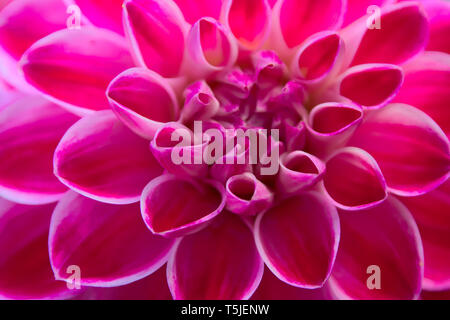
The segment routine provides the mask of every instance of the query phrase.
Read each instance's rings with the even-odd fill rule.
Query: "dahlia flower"
[[[450,123],[450,3],[444,1],[342,0],[2,0],[0,12],[0,297],[7,299],[413,299],[439,296],[450,288],[450,149],[449,145]],[[173,155],[202,156],[214,140],[197,139],[196,124],[201,124],[200,136],[214,129],[232,148],[212,162],[174,162]],[[238,131],[256,134],[257,140],[265,142],[266,154],[250,164],[248,143],[235,144]],[[268,157],[280,154],[273,174],[265,174]],[[194,141],[181,144],[172,137],[181,130]],[[276,130],[278,137],[262,134],[263,130]]]

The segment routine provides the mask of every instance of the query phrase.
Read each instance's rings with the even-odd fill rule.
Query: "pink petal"
[[[324,103],[313,108],[309,115],[306,125],[308,136],[308,148],[314,153],[322,156],[340,147],[345,145],[362,121],[363,117],[363,112],[360,107],[349,104],[335,103]]]
[[[227,0],[225,7],[225,22],[233,34],[238,40],[242,47],[249,50],[253,50],[259,48],[267,38],[270,26],[270,7],[266,0]]]
[[[426,50],[431,51],[439,51],[444,52],[450,54],[450,41],[448,41],[448,35],[450,31],[450,5],[447,1],[433,0],[428,1],[424,1],[423,4],[428,17],[430,22],[430,36]]]
[[[312,155],[302,151],[294,151],[292,152],[283,154],[280,159],[280,167],[277,179],[277,188],[281,193],[286,194],[298,193],[298,192],[313,186],[322,178],[325,171],[325,164],[318,158]]]
[[[436,121],[448,136],[450,136],[450,108],[447,107],[450,103],[450,90],[448,89],[450,85],[450,55],[436,52],[426,52],[405,65],[405,81],[402,87],[394,101],[413,105],[426,113]]]
[[[326,287],[315,289],[305,289],[296,287],[285,283],[280,280],[267,268],[265,268],[263,277],[260,284],[252,297],[252,300],[290,300],[288,301],[297,300],[330,300],[331,298]]]
[[[354,213],[350,212],[341,212],[340,217],[342,232],[338,254],[329,283],[338,298],[353,299],[416,299],[420,292],[423,273],[423,251],[419,233],[413,218],[405,206],[391,196],[379,206]],[[379,266],[380,289],[369,289],[368,283],[372,285],[371,275],[377,275],[368,267]]]
[[[340,236],[339,218],[336,209],[323,197],[317,193],[305,193],[285,200],[263,214],[259,215],[255,223],[254,231],[257,247],[265,263],[278,278],[291,285],[303,288],[318,288],[322,286],[330,274],[335,258]]]
[[[420,197],[415,197],[401,198],[401,201],[406,205],[413,215],[418,225],[423,243],[425,259],[423,284],[425,289],[432,290],[441,290],[450,289],[450,192],[450,181],[448,180],[442,186]]]
[[[327,30],[332,30],[338,28],[342,22],[344,11],[345,13],[345,1],[339,0],[280,0],[275,6],[274,11],[284,40],[288,48],[293,48],[301,44],[308,37],[317,32]]]
[[[26,83],[22,78],[17,71],[17,63],[22,55],[33,43],[57,30],[67,28],[66,23],[68,16],[66,12],[66,7],[62,0],[44,0],[40,1],[28,0],[15,0],[10,3],[3,1],[0,6],[6,6],[1,10],[0,17],[0,41],[1,45],[0,52],[0,59],[2,66],[0,69],[0,74],[13,84],[23,89],[27,89]]]
[[[342,54],[343,47],[343,43],[339,35],[333,32],[322,32],[312,36],[301,45],[293,61],[292,70],[294,76],[304,81],[320,80],[327,76],[332,70],[335,65],[339,62],[339,58]]]
[[[209,227],[193,235],[182,239],[169,261],[167,272],[168,283],[174,299],[205,300],[239,300],[248,299],[256,289],[263,275],[264,266],[256,249],[251,232],[246,225],[239,217],[226,213],[217,220]]]
[[[249,216],[253,216],[263,211],[271,206],[273,201],[273,194],[268,188],[251,173],[243,173],[245,174],[236,175],[228,179],[226,186],[226,191],[227,209],[232,212],[240,215]]]
[[[347,98],[359,105],[370,108],[378,108],[383,106],[393,99],[402,86],[403,80],[403,73],[401,68],[395,65],[383,64],[368,64],[366,65],[359,65],[349,69],[342,75],[339,84],[339,93],[346,98]]]
[[[338,151],[326,162],[326,171],[323,181],[326,192],[337,207],[348,210],[358,210],[375,206],[382,202],[387,198],[386,183],[378,165],[371,155],[363,150],[356,148],[348,147]]]
[[[95,25],[100,27],[109,29],[123,35],[122,12],[122,8],[123,0],[73,0],[80,8],[81,13],[88,18],[91,23]]]
[[[428,21],[421,7],[416,2],[404,2],[392,6],[388,6],[382,11],[380,19],[381,23],[380,29],[371,29],[367,28],[367,16],[363,17],[343,30],[341,34],[346,44],[349,60],[352,60],[351,64],[355,65],[369,63],[380,63],[401,64],[421,51],[427,43],[429,29]]]
[[[41,204],[54,202],[60,198],[66,190],[65,186],[60,183],[53,173],[53,167],[52,160],[54,151],[59,141],[69,127],[78,120],[76,116],[39,97],[32,96],[20,98],[0,111],[0,195],[15,202],[27,204]]]
[[[441,184],[449,177],[450,159],[450,149],[447,137],[433,120],[421,111],[410,106],[399,104],[392,104],[370,114],[365,121],[356,131],[349,144],[363,149],[372,155],[378,163],[385,178],[390,191],[396,194],[408,196],[424,194]]]
[[[151,181],[146,187],[143,192],[141,202],[141,209],[144,220],[150,230],[155,234],[162,235],[168,237],[177,237],[196,232],[204,227],[215,217],[222,211],[225,205],[225,191],[222,185],[213,181],[197,181],[193,179],[179,177],[171,175],[163,175]]]
[[[124,4],[124,22],[126,35],[134,49],[135,60],[143,67],[147,67],[165,77],[175,77],[179,74],[183,60],[185,45],[185,35],[187,31],[187,25],[178,7],[172,1],[154,0],[147,1],[141,0],[126,0]]]
[[[286,74],[286,68],[284,64],[275,52],[267,50],[264,50],[253,53],[251,57],[252,62],[255,73],[256,82],[261,90],[270,90],[279,85],[283,80]]]
[[[69,110],[79,114],[85,114],[97,110],[110,108],[105,95],[105,91],[110,81],[121,72],[133,65],[124,40],[115,33],[102,29],[87,28],[58,31],[38,41],[25,53],[20,62],[27,81],[51,99]]]
[[[172,298],[167,283],[166,270],[166,266],[163,266],[149,276],[124,286],[107,288],[91,287],[87,287],[81,295],[77,296],[76,300],[171,300]]]
[[[201,18],[206,17],[211,17],[217,20],[220,18],[221,10],[224,0],[173,0],[178,6],[181,10],[187,22],[193,24]]]
[[[69,192],[63,197],[54,210],[50,224],[49,245],[50,260],[56,278],[62,280],[69,280],[66,271],[69,266],[74,265],[80,267],[80,284],[88,286],[110,287],[127,284],[143,278],[158,270],[167,260],[174,241],[150,234],[142,220],[138,204],[126,205],[121,206],[106,204],[84,197],[73,192]]]
[[[347,8],[343,25],[344,27],[363,16],[366,16],[366,19],[369,19],[368,10],[369,6],[375,5],[381,7],[388,5],[396,1],[394,0],[347,0]]]
[[[55,280],[49,261],[47,243],[50,219],[54,205],[30,206],[16,204],[0,198],[0,249],[2,253],[0,261],[0,299],[60,299],[67,298],[78,293],[76,290],[72,291],[68,289],[65,283]]]
[[[179,115],[179,108],[176,96],[168,81],[152,71],[141,68],[133,68],[125,71],[116,77],[109,85],[106,94],[113,110],[117,115],[121,121],[137,134],[148,139],[152,139],[158,129],[166,123],[177,120]]]
[[[184,95],[185,97],[185,104],[182,110],[181,118],[183,123],[192,124],[193,121],[198,120],[207,120],[213,117],[217,112],[220,106],[219,101],[215,98],[214,94],[211,89],[205,81],[197,81],[185,89]]]
[[[139,201],[141,192],[147,183],[163,171],[148,149],[148,142],[134,134],[119,121],[111,111],[106,110],[97,112],[78,121],[65,134],[55,151],[54,160],[55,175],[65,184],[72,189],[86,196],[99,201],[116,204],[125,204]]]

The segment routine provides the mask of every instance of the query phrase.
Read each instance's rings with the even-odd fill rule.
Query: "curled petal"
[[[155,0],[126,0],[124,3],[124,22],[125,32],[132,46],[135,59],[141,67],[146,67],[158,73],[164,77],[174,77],[178,76],[183,62],[185,46],[185,36],[187,32],[187,26],[182,14],[176,4],[171,1]]]
[[[288,193],[289,194],[296,193],[314,185],[321,179],[325,171],[325,165],[321,160],[314,156],[302,151],[293,151],[293,152],[282,154],[280,161],[280,168],[277,180],[277,188],[284,194]]]
[[[317,82],[328,76],[334,68],[338,64],[343,51],[343,44],[342,40],[338,34],[334,32],[321,32],[312,36],[301,45],[293,61],[291,71],[294,76],[303,82]]]
[[[363,112],[360,107],[354,105],[337,103],[324,103],[313,108],[306,123],[306,126],[309,139],[307,139],[309,148],[316,154],[323,155],[335,149],[345,145],[362,121],[363,117]]]
[[[387,197],[387,188],[386,183],[378,165],[374,159],[365,151],[357,148],[347,147],[336,152],[326,163],[326,171],[323,181],[326,192],[334,203],[340,208],[348,210],[358,210],[374,206],[384,201]]]
[[[226,0],[224,5],[225,15],[224,19],[226,24],[244,49],[250,50],[254,50],[260,47],[267,38],[270,27],[270,7],[266,0]]]
[[[3,108],[0,112],[0,195],[15,202],[27,204],[42,204],[56,201],[64,194],[67,189],[53,174],[53,153],[59,141],[69,127],[78,120],[76,116],[66,111],[58,106],[39,97],[30,96],[21,98]]]
[[[450,135],[450,108],[446,107],[450,104],[450,90],[447,89],[450,87],[450,55],[437,52],[426,52],[404,65],[405,75],[405,80],[403,85],[394,101],[412,105],[423,111],[433,118],[440,126],[449,137]]]
[[[278,85],[282,81],[284,77],[286,72],[284,64],[280,59],[275,52],[271,51],[264,50],[257,52],[251,56],[252,62],[255,72],[255,81],[261,89],[270,89]]]
[[[167,237],[177,237],[196,232],[203,228],[222,211],[225,205],[225,190],[221,184],[214,182],[204,182],[186,178],[182,178],[171,175],[163,175],[153,180],[147,185],[142,194],[141,203],[141,210],[144,220],[148,227],[153,233]]]
[[[110,108],[105,95],[105,91],[110,81],[121,72],[132,66],[132,60],[125,42],[119,35],[110,31],[87,27],[73,30],[66,29],[56,32],[34,43],[23,56],[20,62],[21,67],[28,82],[52,100],[71,111],[81,115],[97,110]]]
[[[338,85],[340,94],[357,104],[367,108],[379,108],[385,106],[388,102],[392,100],[400,89],[403,83],[403,73],[401,68],[395,65],[381,64],[369,64],[365,65],[359,65],[349,69],[342,75]]]
[[[263,214],[259,215],[255,223],[254,232],[257,247],[265,263],[279,279],[293,286],[312,289],[322,287],[330,273],[336,256],[340,235],[339,218],[335,207],[323,197],[317,193],[305,193],[285,200]]]
[[[55,151],[54,158],[54,171],[56,176],[65,184],[72,189],[90,198],[107,203],[120,204],[125,204],[139,201],[141,192],[147,183],[163,171],[148,149],[148,142],[137,136],[121,123],[111,111],[106,110],[97,112],[81,119],[68,130],[61,140]]]
[[[365,16],[347,27],[341,33],[346,45],[346,49],[348,62],[354,65],[369,63],[380,63],[401,64],[423,50],[428,38],[429,28],[427,17],[417,2],[405,2],[386,7],[381,13],[380,20],[380,29],[375,28],[371,29],[367,27],[368,17]]]
[[[380,299],[384,300],[399,299],[410,299],[417,298],[420,292],[423,273],[423,250],[418,229],[408,209],[396,199],[391,197],[376,207],[357,212],[340,212],[340,219],[342,231],[339,250],[329,283],[336,297],[346,299]]]
[[[89,286],[107,287],[124,285],[143,278],[160,268],[167,260],[174,241],[151,234],[142,221],[138,204],[124,205],[120,206],[102,203],[82,196],[73,192],[69,192],[61,200],[56,207],[52,216],[48,243],[51,263],[56,279],[70,281],[66,271],[69,266],[75,265],[79,267],[80,275],[80,285]]]
[[[54,205],[31,206],[21,205],[0,199],[0,249],[2,253],[0,261],[0,299],[61,299],[68,298],[72,295],[80,293],[76,290],[70,291],[65,283],[55,280],[48,258],[48,248],[47,243],[50,220]]]
[[[190,70],[191,73],[201,77],[206,75],[212,72],[216,72],[233,65],[236,60],[238,51],[236,43],[227,29],[214,19],[206,17],[199,20],[193,25],[187,37],[187,45],[192,61],[196,66],[195,70]]]
[[[448,180],[438,188],[422,196],[416,197],[409,197],[399,199],[409,208],[417,223],[419,228],[424,249],[424,255],[425,259],[423,287],[429,290],[445,290],[450,289],[450,192],[450,181]]]
[[[245,173],[243,174],[234,176],[228,179],[226,186],[227,209],[232,212],[240,215],[249,216],[253,216],[263,211],[272,205],[273,198],[273,194],[268,188],[251,173]]]
[[[185,91],[185,104],[182,111],[181,117],[181,121],[185,123],[190,123],[196,120],[207,120],[211,118],[216,114],[218,110],[220,105],[218,101],[215,97],[211,89],[205,81],[198,81],[188,87]]]
[[[401,104],[391,104],[370,114],[361,126],[357,129],[349,143],[350,145],[362,148],[373,156],[379,165],[386,180],[389,190],[395,194],[407,196],[424,194],[442,184],[449,177],[450,159],[450,149],[447,137],[433,120],[423,112],[410,106]]]
[[[220,18],[221,11],[224,0],[173,0],[178,6],[181,10],[187,22],[193,24],[198,20],[204,17],[211,17],[217,20]]]
[[[167,277],[172,296],[178,300],[239,300],[248,299],[256,289],[263,275],[264,265],[256,249],[251,232],[245,223],[238,217],[226,212],[209,227],[193,235],[182,239],[169,261],[167,271]]]
[[[73,0],[80,8],[81,13],[93,24],[100,27],[109,29],[123,35],[122,12],[122,8],[123,0]]]
[[[112,109],[123,123],[136,133],[145,138],[152,139],[158,129],[166,123],[177,120],[179,111],[177,99],[174,92],[167,81],[156,73],[147,69],[139,68],[132,68],[118,75],[109,85],[106,93]]]
[[[177,123],[168,123],[159,129],[150,144],[150,150],[161,166],[165,168],[170,173],[178,175],[203,177],[207,175],[208,167],[204,160],[203,153],[208,143],[193,135],[192,131],[184,125]]]

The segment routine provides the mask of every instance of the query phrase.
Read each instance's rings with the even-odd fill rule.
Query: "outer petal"
[[[413,105],[426,113],[436,121],[448,136],[450,136],[450,102],[450,55],[436,52],[426,52],[411,61],[404,66],[405,74],[405,81],[397,96],[394,101]]]
[[[221,11],[224,0],[174,0],[174,1],[182,11],[187,22],[193,24],[201,18],[206,17],[211,17],[217,20],[220,18]]]
[[[445,1],[435,0],[431,0],[429,1],[424,1],[423,5],[424,5],[428,17],[430,21],[430,38],[426,50],[433,51],[438,51],[445,52],[450,54],[450,42],[448,39],[448,35],[450,31],[450,3]]]
[[[0,69],[0,74],[11,83],[23,89],[27,89],[27,85],[17,71],[17,62],[25,51],[35,42],[55,31],[66,28],[66,21],[69,17],[66,13],[66,7],[62,0],[44,0],[40,1],[28,0],[16,0],[14,1],[2,1],[1,6],[5,5],[0,14],[0,59],[2,66]]]
[[[215,217],[222,211],[225,205],[225,191],[222,185],[213,181],[209,182],[197,181],[193,179],[176,177],[172,175],[163,175],[153,180],[147,185],[142,194],[141,205],[142,216],[146,224],[153,233],[169,237],[176,237],[195,232],[203,228]]]
[[[340,235],[339,218],[335,207],[323,197],[317,193],[305,193],[283,201],[257,218],[254,229],[255,238],[258,249],[265,263],[279,279],[294,286],[304,288],[318,288],[322,286],[330,274],[336,256]]]
[[[139,201],[142,190],[147,183],[163,171],[148,149],[148,142],[128,130],[115,116],[111,111],[104,110],[87,116],[79,121],[69,129],[61,140],[55,151],[54,160],[54,166],[55,174],[61,181],[72,189],[86,196],[99,201],[116,204],[125,204]]]
[[[90,22],[95,25],[100,27],[109,29],[119,33],[119,34],[123,34],[122,13],[122,8],[123,0],[73,0],[80,8],[82,14],[89,19]],[[68,3],[70,1],[64,0]]]
[[[348,210],[358,210],[374,206],[384,201],[387,197],[387,188],[385,180],[376,161],[365,151],[357,148],[347,147],[338,151],[327,161],[326,168],[326,172],[323,180],[325,191],[330,197],[337,207]]]
[[[106,94],[113,110],[122,122],[137,134],[148,139],[152,139],[158,129],[165,123],[177,120],[179,113],[179,108],[176,96],[173,90],[167,81],[156,73],[142,68],[132,68],[118,75],[109,85]]]
[[[448,180],[444,184],[437,189],[419,197],[415,197],[401,198],[400,200],[406,205],[413,215],[418,225],[420,232],[424,248],[425,261],[424,288],[431,290],[441,290],[450,289],[450,181]]]
[[[124,24],[126,34],[134,50],[135,60],[143,67],[147,67],[165,77],[176,77],[179,73],[183,61],[185,46],[185,37],[188,27],[178,7],[172,1],[154,0],[147,1],[143,0],[126,0],[124,4]]]
[[[174,241],[150,234],[142,221],[138,204],[119,206],[101,203],[72,192],[68,192],[56,207],[51,219],[49,239],[49,250],[51,263],[56,279],[67,280],[66,269],[73,264],[80,268],[81,285],[105,287],[124,285],[140,279],[154,272],[166,262]]]
[[[375,111],[368,116],[366,120],[356,131],[349,144],[363,149],[370,153],[378,163],[386,180],[390,191],[400,195],[417,195],[425,193],[435,188],[446,180],[449,175],[450,161],[450,149],[447,137],[432,119],[419,110],[407,105],[397,104],[391,104],[382,109]]]
[[[227,212],[209,227],[191,236],[183,238],[168,262],[167,276],[170,289],[174,298],[179,299],[201,300],[205,299],[212,300],[221,300],[225,299],[232,300],[248,299],[256,289],[263,275],[264,266],[255,247],[251,232],[245,223],[238,217]]]
[[[70,292],[65,283],[54,280],[48,256],[47,239],[51,214],[55,205],[31,206],[19,205],[0,198],[0,248],[1,252],[0,265],[0,298],[5,299],[55,299],[66,298],[73,294],[77,294],[77,290]]]
[[[335,294],[338,298],[351,299],[410,299],[417,298],[420,292],[423,273],[423,250],[419,232],[413,218],[407,208],[397,200],[391,197],[379,206],[356,213],[341,212],[340,217],[342,233],[339,251],[329,283]],[[380,289],[369,289],[368,284],[372,284],[370,277],[373,273],[371,266],[379,267]]]
[[[363,16],[366,16],[366,19],[370,19],[368,13],[372,14],[374,12],[368,12],[368,8],[373,5],[381,7],[388,5],[396,1],[394,0],[347,0],[347,8],[343,25],[344,27]]]
[[[427,41],[429,28],[428,21],[425,14],[417,2],[404,2],[392,6],[388,6],[383,10],[380,18],[381,24],[380,29],[371,29],[367,28],[368,16],[363,17],[346,28],[341,33],[346,45],[348,62],[354,65],[369,63],[381,63],[400,64],[412,57],[423,49]]]
[[[110,81],[121,72],[132,66],[132,59],[128,52],[125,41],[118,35],[110,31],[87,27],[73,30],[66,29],[56,32],[36,42],[23,56],[20,64],[28,82],[39,90],[50,99],[78,114],[85,114],[94,110],[99,110],[109,108],[109,104],[105,95],[105,91]]]
[[[0,195],[15,202],[27,204],[40,204],[53,202],[59,199],[67,189],[58,180],[53,174],[53,166],[52,161],[53,153],[59,141],[69,127],[78,120],[76,116],[39,97],[31,96],[22,98],[3,108],[0,113]]]

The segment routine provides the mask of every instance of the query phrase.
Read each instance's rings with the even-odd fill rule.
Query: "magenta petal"
[[[236,175],[228,179],[226,186],[227,209],[232,212],[240,215],[249,216],[253,216],[263,211],[271,206],[273,201],[273,194],[268,188],[251,173],[245,173],[240,175]]]
[[[285,76],[286,72],[286,68],[284,64],[277,55],[274,51],[263,50],[254,53],[251,57],[252,62],[255,72],[255,81],[258,85],[261,90],[271,89],[275,86],[278,86]]]
[[[238,50],[235,40],[227,29],[221,24],[212,18],[207,17],[199,20],[193,25],[187,37],[187,46],[192,62],[196,67],[190,68],[188,72],[197,77],[201,77],[206,76],[210,73],[219,71],[223,69],[228,68],[234,64],[237,58]]]
[[[117,287],[106,288],[94,287],[89,287],[85,288],[83,293],[76,297],[76,300],[171,300],[172,297],[167,284],[166,270],[166,266],[163,266],[150,275],[142,279],[126,285]]]
[[[60,299],[69,297],[79,292],[69,290],[64,282],[56,281],[52,272],[48,255],[47,243],[50,220],[54,205],[32,206],[21,205],[0,199],[0,249],[2,253],[0,261],[0,299]]]
[[[435,0],[428,1],[424,1],[423,4],[429,20],[430,22],[430,36],[426,50],[431,51],[439,51],[444,52],[450,54],[450,41],[448,41],[448,35],[450,31],[450,3],[445,1]]]
[[[333,32],[322,32],[314,35],[302,44],[297,53],[293,61],[292,70],[293,75],[303,81],[307,82],[320,80],[326,77],[338,63],[343,50],[343,43],[339,35]]]
[[[149,151],[147,141],[137,136],[121,123],[110,110],[100,111],[81,119],[70,128],[63,137],[55,151],[54,160],[55,175],[65,184],[72,189],[86,196],[103,202],[117,204],[125,204],[139,201],[142,190],[149,181],[162,173],[162,169]]]
[[[224,8],[225,12],[224,15],[225,23],[244,49],[253,50],[259,48],[267,38],[270,26],[270,7],[266,0],[227,0]]]
[[[217,20],[220,18],[221,10],[224,0],[173,0],[178,6],[181,10],[187,22],[193,24],[201,18],[206,17],[211,17]]]
[[[117,206],[103,203],[84,197],[73,192],[69,192],[60,200],[53,213],[50,226],[49,243],[50,260],[56,278],[67,281],[69,277],[66,272],[67,268],[72,265],[80,267],[80,284],[88,286],[110,287],[127,284],[140,279],[154,272],[166,262],[174,241],[157,236],[149,232],[142,220],[138,204]]]
[[[15,202],[27,204],[40,204],[53,202],[59,199],[67,189],[53,174],[53,153],[59,141],[69,127],[78,120],[76,116],[53,104],[39,97],[32,96],[21,98],[3,108],[0,112],[0,195]]]
[[[255,223],[254,233],[258,249],[265,263],[279,279],[294,286],[304,288],[318,288],[322,286],[330,274],[336,255],[340,235],[339,218],[335,207],[318,193],[305,193],[285,200],[263,214],[259,215]]]
[[[122,13],[122,8],[123,0],[73,0],[80,8],[81,13],[88,18],[91,23],[95,25],[100,27],[109,29],[114,31],[120,34],[123,34]]]
[[[165,77],[176,77],[179,73],[183,61],[185,45],[185,35],[187,31],[187,25],[178,7],[172,1],[154,0],[147,1],[141,0],[126,0],[124,4],[124,22],[126,35],[134,49],[135,58],[141,67],[147,67]]]
[[[447,107],[450,105],[450,55],[437,52],[426,52],[412,60],[404,66],[405,74],[405,81],[397,96],[394,101],[413,105],[426,113],[436,121],[448,136],[450,136],[450,108]]]
[[[395,65],[383,64],[368,64],[366,65],[359,65],[349,69],[342,75],[339,84],[339,93],[346,98],[363,107],[378,108],[383,106],[393,99],[401,87],[403,82],[403,73],[401,68]]]
[[[346,4],[345,1],[339,0],[279,0],[274,9],[276,17],[275,23],[279,24],[282,36],[288,48],[294,48],[300,44],[311,35],[320,31],[335,29],[339,27],[342,22]]]
[[[190,124],[194,121],[207,120],[211,118],[216,114],[218,110],[220,105],[218,101],[215,97],[211,89],[205,81],[198,81],[187,87],[184,93],[185,99],[185,104],[182,111],[181,118],[182,122],[185,123]]]
[[[152,139],[158,129],[166,123],[177,120],[178,118],[179,108],[176,96],[168,81],[152,71],[141,68],[132,68],[118,75],[109,85],[106,94],[110,102],[112,108],[122,122],[137,134],[148,139]]]
[[[193,235],[182,239],[169,261],[167,272],[168,283],[174,299],[205,300],[235,300],[248,299],[256,289],[262,277],[264,265],[256,249],[251,231],[243,221],[238,217],[229,213],[225,213],[209,227]]]
[[[213,181],[199,181],[188,178],[182,178],[171,175],[163,175],[151,181],[146,187],[143,192],[141,202],[141,209],[144,220],[148,227],[153,233],[169,237],[178,237],[195,232],[203,228],[215,217],[222,211],[225,205],[225,191],[222,185]]]
[[[128,52],[125,41],[117,34],[103,29],[86,28],[71,30],[67,29],[56,32],[36,42],[23,56],[20,63],[27,81],[51,99],[69,110],[79,114],[85,114],[94,110],[106,109],[110,106],[105,95],[105,91],[110,81],[121,72],[132,66],[132,59]]]
[[[448,139],[435,122],[423,112],[408,105],[396,104],[391,104],[370,114],[365,121],[356,131],[349,144],[363,149],[372,155],[378,163],[385,178],[390,191],[396,194],[408,196],[424,194],[441,184],[449,177],[450,159],[450,149]]]
[[[366,16],[367,20],[369,17],[368,12],[368,8],[373,5],[381,7],[388,5],[396,1],[397,0],[347,0],[347,8],[343,25],[344,27],[363,16]]]
[[[366,151],[356,148],[348,147],[338,151],[326,162],[326,171],[323,181],[325,189],[327,193],[335,204],[337,206],[343,209],[350,210],[358,210],[374,206],[384,201],[387,197],[387,188],[386,183],[378,165],[374,159]]]
[[[322,177],[325,171],[325,164],[318,158],[312,155],[302,151],[294,151],[292,152],[283,154],[280,159],[280,167],[277,179],[277,190],[283,194],[289,194],[296,193],[310,187],[314,186]]]
[[[424,269],[424,279],[423,284],[425,289],[432,290],[441,290],[450,289],[450,192],[450,181],[448,180],[442,186],[422,196],[416,197],[401,198],[401,201],[406,205],[413,215],[418,225],[423,243],[425,260]]]
[[[306,123],[308,137],[307,142],[309,143],[308,148],[316,154],[322,156],[346,144],[362,121],[363,117],[363,112],[360,107],[351,104],[333,103],[324,103],[313,108]]]
[[[423,250],[418,229],[408,209],[392,196],[379,206],[354,213],[350,212],[341,212],[340,217],[342,232],[339,250],[329,283],[335,294],[338,298],[351,299],[410,299],[417,298],[420,292],[423,273]],[[376,285],[376,281],[368,278],[375,275],[379,266],[380,289],[369,289],[368,285]]]
[[[422,9],[417,2],[404,2],[392,6],[388,6],[383,10],[380,18],[381,24],[380,29],[371,29],[367,28],[367,22],[368,16],[363,17],[343,30],[341,34],[346,44],[347,51],[352,65],[371,63],[381,63],[400,64],[412,57],[423,49],[427,42],[429,29],[428,21]]]

